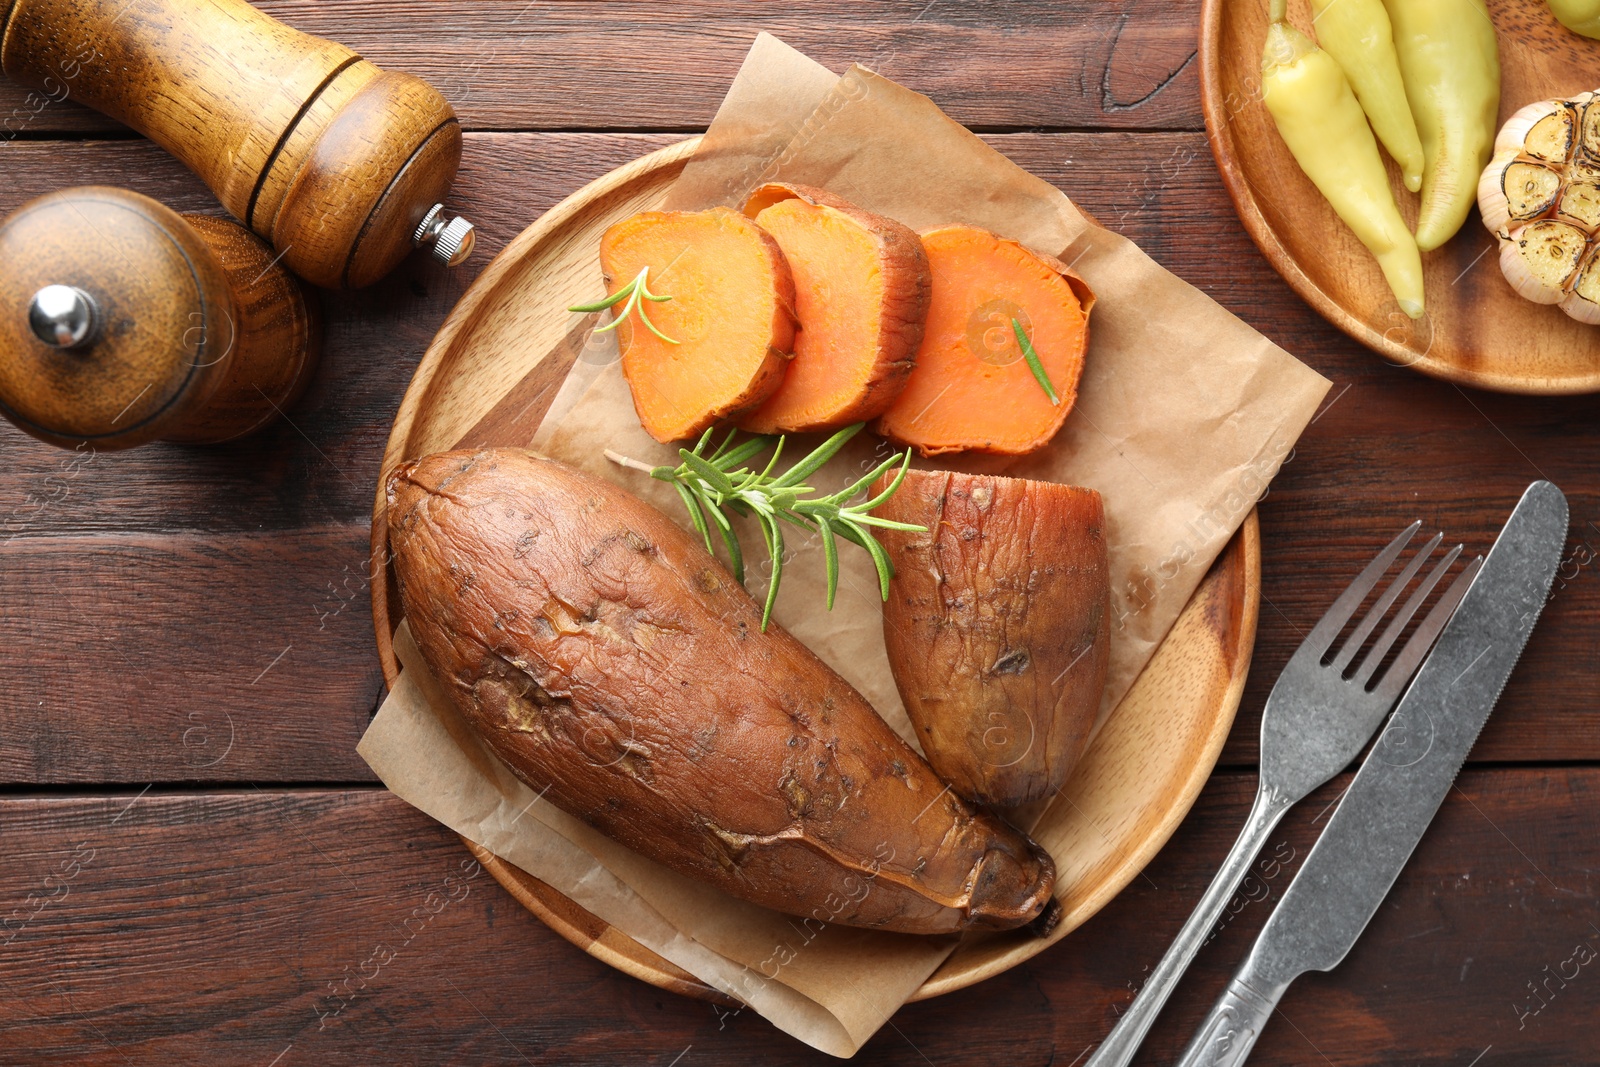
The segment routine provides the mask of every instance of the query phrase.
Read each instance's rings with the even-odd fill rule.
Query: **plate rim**
[[[527,252],[594,199],[651,172],[690,157],[702,138],[693,136],[644,154],[574,191],[513,238],[480,273],[447,316],[415,369],[389,431],[374,498],[369,569],[374,629],[386,689],[392,688],[400,669],[392,644],[398,598],[389,561],[384,484],[398,462],[438,372],[482,307],[491,301]],[[1128,852],[1094,892],[1073,905],[1083,916],[1073,928],[1097,913],[1133,879],[1165,845],[1189,812],[1214,770],[1235,719],[1252,662],[1259,614],[1261,575],[1260,522],[1254,506],[1218,555],[1218,561],[1237,550],[1242,555],[1237,651],[1232,672],[1203,742],[1182,783],[1171,791],[1174,801],[1139,844]],[[625,953],[558,912],[525,883],[530,881],[561,897],[558,891],[462,836],[465,847],[519,904],[567,941],[615,969],[667,991],[729,1005],[736,1002],[564,897],[570,905],[631,946]],[[944,964],[908,999],[910,1003],[963,989],[1025,962],[1060,941],[1068,930],[1057,936],[1017,945],[1011,951],[955,973],[943,974]]]

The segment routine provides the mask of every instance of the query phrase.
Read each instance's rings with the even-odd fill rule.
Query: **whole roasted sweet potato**
[[[926,532],[883,531],[881,538],[896,569],[884,615],[886,645],[897,685],[930,764],[965,798],[1010,807],[1051,795],[1064,783],[1083,752],[1102,697],[1109,656],[1109,577],[1102,502],[1094,490],[1028,480],[935,471],[910,471],[897,493],[873,512],[883,517],[926,527]]]
[[[699,543],[657,510],[606,482],[520,449],[438,453],[400,466],[386,484],[390,537],[405,611],[423,655],[461,712],[515,773],[549,800],[646,856],[763,906],[843,923],[911,933],[949,933],[972,925],[1000,928],[1054,924],[1053,862],[1022,833],[958,800],[853,688],[790,635],[776,627],[760,631],[761,609]]]

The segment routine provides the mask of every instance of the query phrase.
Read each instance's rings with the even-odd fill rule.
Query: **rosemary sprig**
[[[650,292],[647,282],[649,267],[645,266],[629,284],[610,296],[594,303],[568,307],[568,312],[585,313],[598,312],[612,307],[620,302],[626,301],[620,313],[616,314],[610,323],[596,329],[594,333],[603,333],[616,328],[637,309],[640,320],[649,330],[664,341],[675,345],[681,342],[664,334],[650,319],[640,301],[664,302],[672,299],[671,295],[660,295]]]
[[[1023,356],[1033,375],[1043,389],[1053,405],[1059,406],[1060,400],[1037,353],[1027,335],[1019,319],[1012,317],[1013,329]]]
[[[882,599],[887,600],[893,567],[887,553],[870,531],[874,528],[921,532],[927,528],[886,519],[869,514],[898,491],[910,464],[910,450],[892,456],[840,492],[818,497],[805,480],[827,463],[865,424],[860,422],[841,430],[779,476],[773,473],[785,443],[785,437],[754,436],[735,445],[736,431],[731,431],[719,446],[707,454],[715,430],[708,429],[693,449],[680,449],[680,465],[650,467],[607,450],[606,456],[619,464],[648,471],[652,477],[673,484],[710,552],[713,526],[727,548],[737,581],[744,582],[744,554],[726,512],[756,518],[773,568],[760,626],[765,631],[778,593],[784,554],[783,522],[820,533],[827,576],[827,609],[832,610],[839,578],[837,537],[858,545],[870,554],[878,575]],[[855,504],[848,503],[894,466],[900,467],[891,483],[879,494]],[[773,454],[760,471],[743,464],[770,448]]]

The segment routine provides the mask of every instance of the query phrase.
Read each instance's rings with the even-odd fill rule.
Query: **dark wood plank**
[[[841,33],[839,5],[824,0],[768,5],[731,5],[711,0],[590,4],[440,0],[310,2],[306,0],[262,0],[257,6],[303,31],[340,41],[384,68],[407,71],[430,81],[453,103],[467,129],[702,129],[708,125],[757,32],[773,33],[836,71],[858,61],[933,97],[964,124],[988,127],[1200,128],[1196,51],[1197,1],[1163,5],[1150,0],[985,3],[980,0],[883,0],[851,9],[849,29]],[[0,81],[0,128],[29,136],[114,129],[111,122],[71,102],[57,104]]]
[[[451,834],[381,791],[241,792],[0,800],[9,861],[0,870],[0,983],[7,1063],[201,1062],[218,1064],[477,1063],[685,1063],[834,1063],[776,1032],[760,1018],[673,996],[612,972],[543,928],[476,869]],[[1580,943],[1600,949],[1593,908],[1600,857],[1600,769],[1469,771],[1351,957],[1332,974],[1306,977],[1292,988],[1250,1062],[1263,1067],[1317,1063],[1450,1065],[1512,1063],[1529,1066],[1589,1062],[1595,994],[1584,966],[1562,986],[1552,978]],[[857,1057],[866,1064],[1069,1064],[1102,1036],[1192,906],[1243,819],[1254,783],[1248,775],[1220,774],[1152,867],[1085,928],[1029,964],[954,996],[906,1008]],[[1154,1031],[1140,1063],[1169,1063],[1271,910],[1260,898],[1281,893],[1315,837],[1319,812],[1343,784],[1337,781],[1292,814],[1255,876]],[[1550,982],[1539,1014],[1527,984]]]
[[[220,537],[196,533],[22,537],[4,546],[0,573],[0,783],[372,780],[354,748],[385,688],[373,645],[366,556],[369,532],[365,525],[331,525]]]

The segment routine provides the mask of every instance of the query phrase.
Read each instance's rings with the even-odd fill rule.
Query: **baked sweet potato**
[[[904,387],[923,333],[930,293],[928,258],[916,233],[899,222],[862,209],[824,191],[803,186],[772,183],[757,189],[743,210],[778,241],[793,274],[799,332],[782,383],[768,399],[738,420],[743,429],[765,434],[832,430],[881,415]]]
[[[900,394],[874,425],[878,432],[927,456],[964,450],[1021,455],[1042,448],[1058,432],[1074,405],[1088,342],[1088,320],[1095,298],[1087,283],[1061,261],[976,227],[950,224],[921,234],[932,274],[932,298],[914,369]]]
[[[969,926],[1048,929],[1060,911],[1051,896],[1055,868],[1048,854],[1019,831],[959,800],[851,687],[792,636],[776,627],[760,632],[760,607],[695,540],[660,512],[608,483],[521,449],[444,452],[399,466],[386,485],[390,538],[405,612],[422,653],[461,713],[517,775],[553,803],[648,857],[760,905],[840,923],[914,933],[949,933]]]
[[[929,762],[963,798],[1008,807],[1050,796],[1064,784],[1083,752],[1102,698],[1109,657],[1110,586],[1102,501],[1094,490],[1029,480],[934,471],[910,471],[897,493],[873,512],[879,516],[926,527],[926,533],[885,530],[879,535],[896,569],[883,616],[886,644],[896,683]]]
[[[615,295],[648,268],[648,288],[670,300],[641,302],[618,326],[623,368],[642,427],[659,441],[669,442],[696,436],[715,422],[747,410],[767,398],[781,383],[794,341],[794,282],[786,260],[773,238],[744,215],[725,207],[696,212],[642,212],[610,226],[601,238],[600,259],[608,294]],[[644,325],[639,316],[645,315],[660,334]]]

